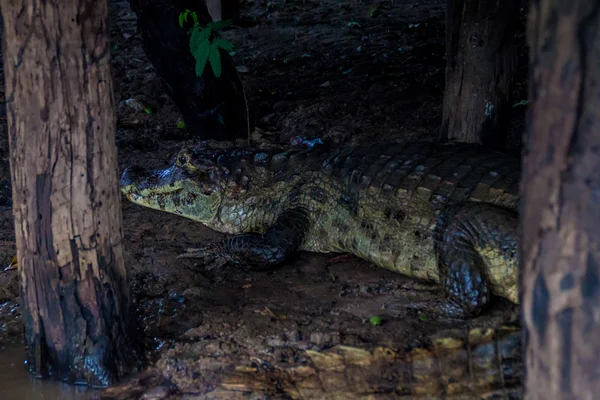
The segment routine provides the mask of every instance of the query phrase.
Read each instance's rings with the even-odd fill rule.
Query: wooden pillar
[[[509,99],[516,63],[515,36],[520,0],[447,0],[446,39],[446,77],[441,138],[473,143],[481,143],[498,148],[505,147],[507,136],[507,116],[510,110]]]
[[[105,386],[140,368],[142,356],[135,334],[135,324],[127,271],[123,256],[121,211],[115,136],[116,124],[110,62],[107,0],[84,0],[61,2],[41,2],[33,0],[0,0],[4,24],[4,58],[14,217],[21,289],[21,300],[29,369],[37,377],[50,377],[72,383]]]
[[[528,131],[525,142],[522,188],[521,288],[526,372],[525,391],[526,399],[595,399],[600,393],[600,42],[600,3],[595,0],[577,0],[567,1],[536,0],[531,2],[529,28],[531,77]]]

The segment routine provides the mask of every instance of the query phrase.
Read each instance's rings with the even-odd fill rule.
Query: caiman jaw
[[[153,209],[168,212],[201,222],[206,223],[212,220],[217,212],[217,208],[220,201],[220,194],[216,192],[208,194],[202,192],[198,184],[193,182],[176,164],[166,169],[148,172],[138,167],[131,167],[125,170],[120,179],[120,190],[132,203]]]
[[[165,199],[170,196],[183,189],[182,176],[181,171],[176,166],[172,166],[166,169],[148,172],[139,167],[131,167],[126,169],[120,179],[121,192],[132,202],[144,206],[164,210],[163,204]]]

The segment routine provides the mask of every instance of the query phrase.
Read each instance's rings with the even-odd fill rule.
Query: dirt
[[[215,390],[202,382],[237,365],[292,363],[296,352],[308,349],[323,350],[340,344],[370,350],[382,346],[400,350],[426,341],[430,338],[476,326],[490,327],[515,318],[515,308],[500,301],[481,317],[459,324],[418,314],[408,306],[416,301],[426,301],[440,296],[439,287],[419,283],[353,258],[330,263],[331,255],[302,253],[282,267],[262,273],[228,269],[224,275],[193,266],[193,262],[175,258],[182,250],[223,236],[189,220],[132,205],[123,200],[123,209],[126,261],[129,266],[140,330],[153,366],[142,378],[110,395],[135,398],[146,390],[146,398],[167,398],[171,392],[182,398]],[[295,136],[330,139],[336,143],[358,144],[379,141],[437,140],[441,119],[445,61],[444,26],[445,1],[361,1],[259,0],[242,3],[242,22],[222,35],[234,44],[235,56],[259,131],[252,138],[268,143],[286,144]],[[177,125],[181,118],[143,52],[135,18],[127,2],[112,1],[110,10],[113,69],[117,102],[119,165],[120,171],[130,164],[158,167],[165,165],[177,150],[191,139]],[[11,204],[5,108],[0,111],[0,265],[7,265],[15,252]],[[18,287],[16,271],[0,272],[0,343],[20,336],[22,331],[18,302]],[[524,125],[524,107],[514,107],[511,128],[511,145],[517,149]],[[517,85],[513,94],[514,104],[526,98],[526,55],[522,53]],[[136,111],[126,102],[133,98],[151,111]],[[374,327],[369,320],[373,316],[382,317],[382,323]],[[241,398],[254,398],[251,393],[237,391]]]

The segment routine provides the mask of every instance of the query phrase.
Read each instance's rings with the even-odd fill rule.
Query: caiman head
[[[206,151],[182,149],[172,162],[171,166],[163,170],[146,171],[140,167],[134,166],[125,170],[120,180],[121,192],[133,203],[150,208],[176,214],[206,224],[214,220],[217,215],[223,194],[223,169],[217,166],[214,155]]]

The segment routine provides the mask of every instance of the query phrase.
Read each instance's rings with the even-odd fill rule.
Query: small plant
[[[382,13],[381,8],[380,10],[379,6],[376,6],[371,9],[370,8],[369,15],[371,17],[377,17],[381,15]]]
[[[372,326],[376,326],[381,325],[382,321],[382,318],[378,316],[371,316],[369,319],[369,321]]]
[[[529,101],[527,100],[522,100],[518,102],[513,105],[513,109],[515,107],[521,106],[525,106],[528,105]]]
[[[200,25],[196,12],[187,9],[179,15],[179,24],[181,28],[187,22],[190,15],[194,23],[193,27],[188,32],[190,39],[190,50],[196,61],[195,70],[197,76],[199,77],[203,74],[207,61],[210,65],[216,78],[220,78],[222,70],[220,48],[230,53],[234,45],[230,42],[216,36],[218,31],[230,25],[232,21],[226,20],[211,22],[204,26]]]

